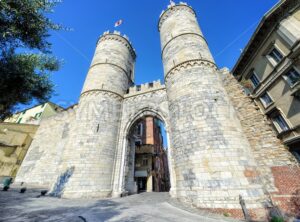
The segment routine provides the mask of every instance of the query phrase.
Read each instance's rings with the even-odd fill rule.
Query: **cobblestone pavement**
[[[181,222],[197,221],[210,222],[235,221],[235,220],[189,208],[170,198],[168,193],[146,193],[138,195],[134,195],[122,198],[100,200],[90,199],[79,199],[75,200],[46,197],[36,198],[40,191],[38,190],[27,190],[25,194],[21,194],[15,188],[7,192],[0,191],[0,222],[37,222],[44,221],[51,222],[56,221],[85,222],[116,221],[136,221],[140,222],[145,221],[151,221],[160,222],[164,221]]]

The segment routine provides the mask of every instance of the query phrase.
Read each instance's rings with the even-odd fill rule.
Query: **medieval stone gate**
[[[85,82],[78,104],[62,113],[43,121],[18,174],[17,181],[30,183],[51,188],[53,195],[72,198],[91,197],[104,197],[119,196],[126,191],[124,185],[124,173],[126,149],[126,136],[131,126],[137,119],[148,115],[156,117],[165,123],[169,137],[169,161],[171,181],[171,195],[200,207],[207,208],[240,210],[239,194],[246,199],[247,207],[251,209],[263,209],[271,193],[278,191],[273,171],[274,167],[285,168],[289,164],[291,171],[285,171],[291,173],[297,164],[295,160],[276,139],[255,108],[249,102],[228,72],[218,69],[210,52],[206,41],[199,27],[194,10],[185,3],[171,6],[161,14],[158,26],[161,35],[162,55],[164,69],[165,85],[155,82],[134,87],[134,67],[136,56],[134,49],[126,36],[122,36],[117,32],[112,33],[106,32],[99,39],[94,57]],[[256,135],[258,143],[253,143],[247,117],[252,112],[257,115],[256,130],[264,130],[261,135]],[[276,151],[276,156],[268,155]]]

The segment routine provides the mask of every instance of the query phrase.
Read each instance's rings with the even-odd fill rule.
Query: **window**
[[[17,123],[21,123],[22,119],[21,117],[17,122]]]
[[[148,159],[143,159],[142,165],[144,166],[148,166]]]
[[[142,141],[140,140],[136,140],[135,142],[135,146],[141,146],[142,145]]]
[[[141,91],[141,85],[137,85],[136,88],[137,91]]]
[[[267,92],[263,94],[260,99],[264,106],[265,107],[267,107],[273,102],[271,98]]]
[[[141,123],[139,123],[137,127],[137,135],[138,135],[142,136],[143,132],[143,124]]]
[[[42,112],[38,113],[36,113],[34,117],[35,118],[37,118],[41,116],[42,114]]]
[[[285,78],[290,86],[292,86],[296,84],[296,83],[300,81],[300,73],[294,68],[290,69],[285,75]]]
[[[279,131],[280,132],[284,131],[289,130],[289,127],[285,120],[282,116],[282,115],[279,114],[277,115],[276,116],[272,118],[273,122],[274,123],[276,127]]]
[[[295,156],[299,163],[300,161],[300,150],[295,151],[297,150],[293,151],[292,152],[294,156]]]
[[[283,56],[280,51],[276,48],[273,48],[269,54],[268,53],[268,57],[272,59],[275,63],[275,65],[281,61],[283,57]]]
[[[259,79],[258,78],[254,72],[253,73],[250,78],[251,81],[254,88],[256,88],[260,83]]]

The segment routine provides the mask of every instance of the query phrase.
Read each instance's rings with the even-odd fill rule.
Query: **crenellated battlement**
[[[160,31],[161,26],[164,21],[169,17],[171,13],[181,10],[185,10],[190,12],[195,15],[196,15],[194,9],[185,2],[180,2],[177,4],[170,4],[166,10],[164,10],[161,12],[158,24],[158,30]]]
[[[115,40],[124,43],[127,48],[128,48],[132,55],[135,60],[136,57],[136,53],[134,48],[133,47],[131,42],[130,41],[128,36],[124,34],[123,36],[121,33],[121,32],[115,30],[112,32],[108,30],[109,31],[105,31],[99,38],[97,42],[97,46],[100,42],[107,40]]]
[[[160,80],[159,80],[148,83],[143,84],[139,85],[136,85],[132,87],[129,88],[129,91],[126,95],[125,93],[125,98],[141,94],[146,93],[153,91],[160,90],[165,88],[165,85],[163,84],[161,84]]]

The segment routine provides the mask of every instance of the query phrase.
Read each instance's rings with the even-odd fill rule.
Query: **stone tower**
[[[115,31],[114,33],[105,32],[98,41],[94,57],[87,75],[78,106],[76,123],[72,130],[73,137],[70,141],[64,153],[63,161],[66,167],[74,167],[74,171],[67,184],[64,190],[63,197],[106,197],[111,195],[112,189],[112,173],[114,169],[115,159],[123,98],[128,89],[133,83],[134,67],[136,56],[131,44],[126,36],[121,36],[120,33]]]
[[[255,202],[264,195],[259,182],[250,182],[245,176],[245,172],[255,170],[256,163],[250,153],[250,146],[242,131],[242,128],[225,90],[222,85],[218,70],[204,37],[199,27],[194,10],[184,2],[176,5],[172,5],[161,14],[158,26],[160,32],[165,81],[168,99],[171,130],[171,145],[173,152],[176,185],[172,187],[172,195],[201,207],[208,208],[239,208],[238,195],[242,194],[249,202],[249,207],[258,207]]]
[[[298,163],[275,137],[272,130],[250,99],[243,94],[240,86],[226,70],[218,70],[204,37],[199,27],[194,9],[184,3],[170,5],[161,15],[158,24],[161,38],[162,56],[164,66],[165,86],[156,81],[138,86],[133,85],[136,54],[126,36],[122,36],[117,32],[111,33],[105,32],[98,41],[95,54],[82,91],[78,105],[69,108],[65,111],[42,121],[18,173],[16,181],[43,187],[50,190],[53,195],[72,198],[83,197],[94,197],[98,198],[127,195],[135,186],[135,171],[128,172],[134,164],[131,157],[135,151],[135,138],[129,141],[130,132],[137,122],[146,117],[156,118],[165,123],[169,143],[168,156],[172,196],[201,208],[211,209],[218,212],[230,212],[242,215],[239,199],[239,194],[243,197],[250,212],[255,213],[262,209],[270,197],[280,203],[282,208],[286,207],[298,190],[298,181],[293,179],[299,175]],[[150,168],[136,172],[144,177],[153,173]]]

